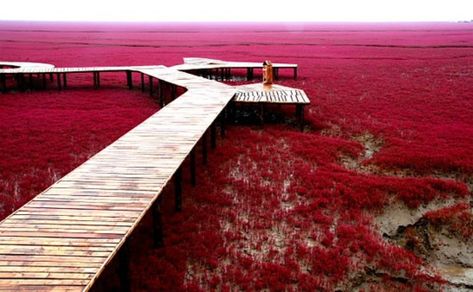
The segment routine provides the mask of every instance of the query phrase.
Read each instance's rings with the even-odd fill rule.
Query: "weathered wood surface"
[[[155,114],[68,174],[0,223],[0,291],[6,290],[17,291],[25,290],[38,291],[79,291],[88,290],[128,237],[199,140],[235,94],[235,89],[220,83],[162,67],[152,69],[134,68],[129,69],[188,89],[185,93]],[[78,71],[78,68],[46,68],[40,70]],[[82,68],[86,71],[101,69]],[[101,68],[106,71],[114,68]],[[38,70],[29,68],[33,73]]]

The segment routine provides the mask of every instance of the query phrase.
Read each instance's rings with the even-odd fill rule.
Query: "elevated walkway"
[[[9,74],[20,76],[26,74],[56,74],[60,87],[66,87],[66,74],[90,72],[94,73],[94,85],[100,85],[99,72],[126,72],[128,85],[132,86],[131,74],[135,72],[149,77],[151,89],[153,79],[187,89],[187,91],[130,131],[52,185],[0,223],[0,291],[88,291],[113,258],[119,253],[122,270],[122,287],[126,290],[129,284],[127,280],[127,239],[147,212],[152,211],[155,222],[153,233],[157,244],[161,241],[160,230],[159,196],[164,187],[174,181],[176,210],[180,210],[182,199],[181,189],[182,165],[186,158],[190,156],[191,178],[195,184],[195,149],[200,140],[204,157],[206,157],[209,129],[211,146],[215,147],[216,125],[228,103],[234,98],[244,98],[235,93],[244,94],[246,87],[237,88],[162,66],[101,67],[59,68],[52,66],[32,66],[16,63],[4,64],[19,67],[0,70],[0,77]],[[283,87],[275,87],[277,93]]]

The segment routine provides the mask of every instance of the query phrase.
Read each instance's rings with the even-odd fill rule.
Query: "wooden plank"
[[[54,279],[24,279],[20,278],[18,279],[0,279],[0,286],[10,285],[12,286],[17,285],[24,286],[28,285],[49,286],[59,286],[57,285],[66,286],[84,286],[89,283],[89,279]]]
[[[89,256],[64,256],[54,255],[56,256],[50,255],[1,255],[1,261],[10,261],[30,263],[31,262],[37,262],[41,263],[46,262],[56,263],[60,263],[67,264],[64,266],[70,266],[74,267],[76,263],[81,263],[88,264],[92,267],[97,266],[93,264],[101,264],[107,257]],[[50,265],[54,267],[54,264]]]
[[[82,196],[54,195],[44,194],[39,198],[35,201],[54,202],[67,202],[73,200],[77,202],[84,202],[84,203],[88,202],[92,203],[94,202],[99,203],[114,202],[118,204],[134,203],[141,204],[149,204],[150,199],[120,197],[108,196],[102,196],[98,197],[90,196]]]
[[[42,241],[38,240],[34,241],[33,239],[25,241],[21,237],[17,238],[13,238],[8,241],[1,241],[1,250],[15,250],[22,251],[25,253],[29,250],[34,250],[39,249],[51,252],[69,251],[73,252],[77,251],[84,252],[84,253],[88,251],[95,252],[111,252],[116,248],[117,244],[101,244],[95,243],[89,244],[85,242],[78,242],[73,245],[69,245],[66,241],[54,241],[50,239]]]
[[[16,218],[19,216],[15,216],[7,221],[3,222],[2,225],[9,226],[16,224],[26,224],[35,225],[40,224],[65,225],[73,225],[100,226],[108,228],[109,227],[116,227],[121,226],[126,227],[130,227],[133,223],[125,222],[117,222],[113,221],[109,222],[102,222],[94,220],[90,220],[86,221],[82,220],[67,220],[59,220],[37,219],[32,219],[24,220],[26,219]],[[67,226],[64,227],[67,228]]]
[[[58,237],[60,238],[43,237],[39,236],[33,237],[25,236],[27,237],[17,236],[12,236],[8,237],[0,237],[0,244],[31,245],[39,244],[46,246],[89,246],[91,247],[96,246],[111,247],[115,247],[119,241],[119,239],[97,238],[68,238]]]
[[[52,261],[46,260],[36,261],[14,260],[6,260],[0,259],[0,267],[4,266],[5,267],[15,266],[30,267],[53,267],[64,268],[62,267],[71,268],[80,268],[95,269],[99,271],[102,265],[101,263],[88,262],[60,261]]]
[[[41,266],[26,266],[20,265],[22,266],[0,266],[0,272],[34,272],[57,273],[70,273],[91,274],[95,274],[99,268],[94,268],[72,267],[51,267],[45,266],[47,267]]]
[[[60,238],[86,238],[91,239],[95,238],[118,239],[122,238],[125,234],[117,233],[85,233],[79,232],[55,231],[51,231],[35,230],[34,232],[30,231],[20,231],[2,230],[0,232],[0,236],[17,237],[37,237]]]
[[[71,226],[57,225],[44,225],[46,224],[32,225],[27,224],[23,224],[14,226],[10,225],[0,225],[0,233],[13,231],[16,232],[50,232],[48,233],[57,232],[61,233],[66,232],[72,234],[74,234],[78,232],[83,233],[87,233],[94,234],[92,233],[117,234],[121,234],[126,233],[129,229],[129,227],[108,227],[100,226],[78,225]]]
[[[55,188],[49,188],[41,194],[60,194],[78,196],[95,196],[93,197],[102,196],[127,197],[140,198],[152,198],[156,195],[156,191],[133,191],[113,190],[109,190],[103,191],[105,190],[87,189],[67,189],[59,188],[53,187]]]
[[[42,285],[43,286],[33,285],[18,285],[4,284],[0,283],[0,291],[21,291],[19,292],[27,291],[44,292],[42,291],[53,292],[78,292],[83,291],[84,286],[83,285],[77,286],[69,286],[61,285],[49,286],[51,285],[46,286]]]
[[[7,219],[5,222],[8,222],[13,219],[18,220],[50,220],[63,221],[61,220],[70,221],[74,221],[80,224],[87,224],[90,222],[100,222],[106,224],[117,222],[125,224],[129,224],[133,225],[134,219],[133,217],[129,218],[119,217],[104,217],[84,215],[85,216],[77,216],[66,214],[67,215],[47,214],[49,213],[43,214],[37,214],[34,212],[25,212],[17,212],[15,216]]]
[[[110,233],[119,233],[117,234],[126,233],[130,227],[116,226],[87,225],[75,225],[53,224],[46,224],[40,221],[39,224],[30,224],[30,222],[24,222],[26,223],[14,224],[9,224],[7,223],[0,225],[0,232],[5,230],[14,231],[34,231],[38,230],[51,231],[57,230],[59,232],[66,230],[69,232],[86,232],[88,231],[98,233],[103,233],[101,232]]]
[[[97,251],[90,248],[84,247],[58,247],[36,246],[30,246],[0,245],[0,255],[30,255],[65,256],[75,256],[90,257],[88,256],[97,257],[106,257],[110,252],[114,250],[114,247]]]
[[[69,273],[47,272],[4,272],[0,271],[0,282],[10,279],[46,279],[69,280],[82,280],[91,279],[93,276],[93,274],[87,273]]]
[[[123,211],[139,211],[144,209],[148,204],[138,203],[125,203],[125,204],[117,202],[89,202],[67,201],[61,201],[64,203],[56,202],[39,201],[35,201],[29,205],[29,207],[48,208],[54,209],[58,209],[91,210],[100,210]]]
[[[126,218],[136,218],[139,214],[139,212],[133,211],[125,211],[103,210],[98,210],[91,213],[84,210],[74,210],[58,208],[53,208],[31,207],[26,205],[17,212],[19,214],[41,214],[58,215],[62,215],[80,217],[86,217],[92,214],[96,217],[100,218],[101,217]]]

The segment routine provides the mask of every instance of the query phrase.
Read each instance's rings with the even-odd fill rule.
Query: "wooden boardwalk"
[[[55,183],[0,223],[0,291],[87,291],[92,287],[101,273],[118,252],[122,263],[126,265],[127,239],[147,212],[152,211],[155,223],[159,223],[159,196],[163,188],[173,180],[175,188],[176,210],[181,208],[181,182],[183,161],[190,155],[191,174],[195,175],[195,147],[200,140],[205,155],[207,147],[207,133],[210,128],[211,144],[215,145],[215,124],[230,101],[234,98],[236,91],[234,87],[162,66],[70,68],[40,67],[36,68],[26,66],[22,68],[0,70],[0,74],[50,73],[57,74],[87,72],[126,71],[129,85],[132,71],[148,76],[150,81],[157,80],[188,89],[185,93]],[[159,241],[160,224],[154,224],[155,241]],[[125,291],[127,287],[125,266],[121,276]],[[64,77],[57,80],[65,84]]]

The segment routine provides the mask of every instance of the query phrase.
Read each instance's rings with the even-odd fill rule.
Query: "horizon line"
[[[289,20],[283,21],[278,21],[256,20],[252,21],[246,20],[242,21],[236,20],[227,21],[215,20],[208,20],[204,21],[200,20],[191,21],[175,20],[44,20],[12,19],[0,19],[0,22],[26,22],[33,23],[31,22],[44,23],[116,23],[139,24],[154,24],[152,23],[161,24],[194,24],[198,23],[207,24],[262,24],[338,24],[374,24],[379,23],[383,24],[408,23],[473,23],[473,19],[469,20],[333,20],[315,21],[311,20],[305,21],[293,21]]]

